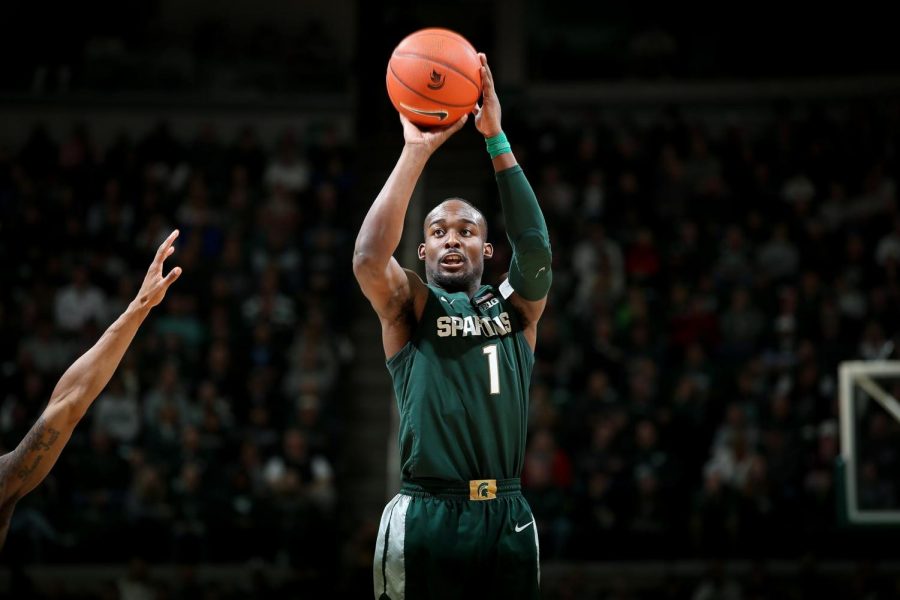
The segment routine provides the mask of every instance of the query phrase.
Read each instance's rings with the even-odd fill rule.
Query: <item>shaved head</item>
[[[470,202],[462,198],[456,197],[452,197],[444,200],[433,208],[425,217],[423,225],[425,232],[433,221],[436,215],[449,203],[460,203],[469,209],[468,212],[476,217],[473,219],[483,233],[482,238],[487,241],[488,235],[488,227],[486,219],[481,211]]]

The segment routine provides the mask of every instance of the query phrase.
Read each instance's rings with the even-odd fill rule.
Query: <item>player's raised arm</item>
[[[552,280],[551,265],[551,251],[547,226],[536,196],[523,171],[518,164],[501,127],[501,109],[485,54],[478,54],[482,64],[483,104],[475,110],[475,127],[484,135],[495,171],[508,236],[513,252],[510,268],[508,283],[514,293],[509,297],[526,321],[525,335],[533,349],[536,341],[536,324],[543,312]],[[505,296],[509,291],[501,289]]]
[[[394,331],[391,324],[395,323],[413,296],[413,285],[424,287],[416,275],[403,269],[393,256],[400,242],[407,208],[416,184],[431,154],[466,123],[467,115],[449,127],[425,132],[401,115],[405,142],[403,150],[393,170],[365,217],[356,240],[353,258],[353,270],[362,290],[382,320],[386,355],[391,356],[405,344],[402,333]]]
[[[17,501],[37,486],[46,476],[55,463],[77,424],[109,381],[140,326],[153,307],[160,303],[169,287],[181,274],[180,266],[173,268],[167,275],[163,276],[163,262],[174,250],[173,243],[178,234],[176,229],[160,246],[137,295],[122,315],[109,327],[96,344],[72,364],[59,380],[44,411],[19,445],[11,452],[0,457],[0,547],[5,540],[13,510]]]

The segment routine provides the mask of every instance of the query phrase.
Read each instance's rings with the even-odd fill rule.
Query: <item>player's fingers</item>
[[[412,126],[411,122],[402,114],[398,113],[402,128],[405,136],[407,136],[410,134],[410,130]]]
[[[492,80],[492,73],[485,54],[483,53],[479,53],[479,58],[480,58],[482,74],[486,73],[488,79]]]
[[[179,230],[175,228],[162,243],[159,247],[154,261],[161,263],[165,258],[171,254],[170,250],[174,250],[172,244],[179,234]]]
[[[411,128],[415,130],[419,130],[419,127],[410,120],[404,115],[400,113],[400,119],[402,124],[405,129]]]
[[[454,133],[459,130],[464,126],[468,119],[468,114],[463,114],[461,118],[454,124],[450,128],[449,134]]]
[[[482,87],[482,91],[485,97],[494,94],[494,86],[492,78],[490,72],[486,67],[481,67]]]
[[[163,281],[164,286],[167,290],[172,283],[179,278],[182,272],[181,267],[176,266],[166,276]]]
[[[442,129],[436,135],[441,136],[437,139],[439,139],[441,143],[448,138],[461,129],[468,120],[468,114],[464,114],[460,119],[453,124]]]
[[[403,127],[404,135],[407,139],[414,139],[422,136],[422,129],[420,128],[406,117],[402,115],[400,115],[401,122]]]

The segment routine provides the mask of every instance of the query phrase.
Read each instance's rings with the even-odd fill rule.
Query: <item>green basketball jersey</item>
[[[529,384],[534,361],[533,354],[525,338],[519,314],[495,287],[483,285],[471,299],[464,292],[450,293],[429,284],[427,301],[421,318],[408,343],[386,363],[391,374],[400,412],[400,445],[402,478],[408,481],[435,480],[464,481],[476,479],[502,479],[518,477],[523,467],[527,430]]]

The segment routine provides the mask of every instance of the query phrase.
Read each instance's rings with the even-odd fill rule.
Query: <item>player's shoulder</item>
[[[425,286],[425,283],[418,274],[414,270],[404,267],[403,270],[411,284],[416,283],[414,284]]]
[[[533,302],[522,299],[520,295],[516,293],[510,282],[507,274],[505,274],[500,284],[492,288],[493,292],[496,296],[500,305],[512,315],[515,317],[521,327],[525,328],[534,326],[540,318],[546,299],[538,302]]]
[[[429,301],[429,297],[434,295],[434,290],[414,271],[407,268],[403,269],[408,281],[409,297],[409,307],[412,312],[413,321],[419,321],[421,318],[426,305]]]
[[[408,282],[408,285],[411,296],[415,299],[418,297],[424,298],[428,293],[430,288],[415,271],[407,268],[402,268],[405,274]]]

